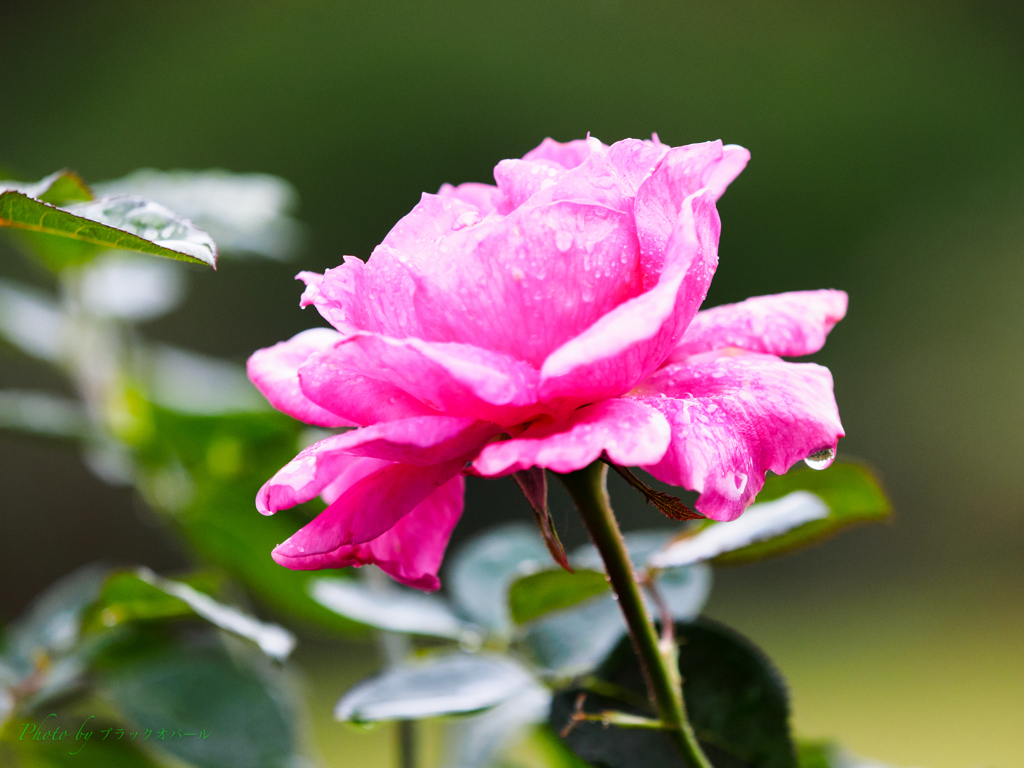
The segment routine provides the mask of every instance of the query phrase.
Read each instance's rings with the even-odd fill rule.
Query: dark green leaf
[[[285,697],[269,675],[241,665],[232,657],[217,649],[176,648],[106,670],[103,679],[106,691],[135,729],[151,729],[153,745],[198,768],[284,768],[294,761],[296,737],[293,713]],[[174,738],[160,738],[160,730],[175,733]]]
[[[676,636],[680,643],[679,664],[689,718],[709,758],[717,768],[796,768],[797,762],[789,731],[789,711],[787,691],[777,671],[764,654],[739,634],[717,623],[702,619],[693,623],[676,625]],[[665,733],[653,730],[606,727],[599,723],[581,722],[568,735],[565,742],[583,759],[599,767],[628,768],[640,764],[654,768],[674,768],[684,765]],[[586,713],[615,710],[648,717],[656,716],[652,709],[636,707],[636,701],[646,697],[642,674],[630,641],[624,639],[595,675],[606,683],[631,693],[612,697],[607,687],[599,694],[588,691],[584,706]],[[558,692],[552,706],[551,727],[560,731],[569,720],[581,688]]]
[[[592,570],[580,569],[574,573],[563,570],[553,570],[543,571],[518,579],[511,584],[508,594],[510,613],[513,620],[519,624],[531,622],[551,612],[572,607],[590,598],[610,591],[605,573]]]
[[[197,262],[215,266],[217,256],[216,247],[211,238],[189,222],[161,206],[132,197],[117,197],[76,204],[67,208],[59,208],[15,191],[0,192],[0,227],[9,227],[71,239],[97,246],[133,251],[179,260]]]
[[[886,520],[892,514],[892,506],[880,481],[870,468],[860,463],[837,461],[827,469],[819,471],[805,467],[795,468],[781,476],[770,475],[757,498],[758,502],[772,501],[795,491],[808,491],[820,497],[831,510],[827,518],[808,523],[775,538],[757,543],[717,557],[713,562],[717,565],[738,565],[778,555],[816,543],[849,526]]]

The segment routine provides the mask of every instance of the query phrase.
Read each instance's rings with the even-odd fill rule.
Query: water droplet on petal
[[[567,251],[572,247],[573,241],[573,237],[572,233],[565,230],[560,230],[556,233],[555,240],[556,248],[563,253]]]
[[[816,470],[823,470],[833,463],[835,456],[835,449],[831,447],[824,447],[813,452],[804,459],[805,464],[809,467]]]

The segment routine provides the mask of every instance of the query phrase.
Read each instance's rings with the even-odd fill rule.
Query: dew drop
[[[573,243],[573,234],[565,230],[560,230],[556,233],[555,240],[556,248],[563,253],[569,250]]]
[[[804,460],[805,464],[809,467],[816,470],[822,470],[831,465],[835,457],[835,449],[831,447],[824,447],[808,455]]]

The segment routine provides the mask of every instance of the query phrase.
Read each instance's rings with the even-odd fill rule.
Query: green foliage
[[[167,730],[176,736],[159,741],[160,748],[199,768],[284,768],[292,763],[295,738],[293,719],[287,698],[275,683],[270,669],[260,672],[258,665],[242,665],[220,648],[175,648],[103,671],[104,689],[135,729]],[[177,731],[208,736],[177,736]]]
[[[704,749],[716,768],[797,768],[796,756],[789,730],[789,708],[786,688],[778,672],[760,650],[733,630],[705,619],[688,624],[680,623],[675,628],[679,651],[679,666],[689,718]],[[561,691],[553,699],[549,725],[559,732],[570,720],[580,694],[585,694],[583,712],[595,714],[608,710],[654,718],[654,711],[638,704],[646,699],[645,686],[639,663],[629,641],[624,639],[595,674],[601,684]],[[626,768],[640,764],[654,768],[683,766],[680,758],[664,732],[650,729],[626,728],[586,721],[577,723],[564,740],[579,757],[600,768]]]
[[[91,719],[86,715],[58,712],[55,717],[37,716],[12,720],[0,729],[0,765],[12,768],[155,768],[162,765],[137,743],[138,735],[133,742],[129,734],[118,737],[117,730],[124,726],[116,721]],[[51,731],[51,738],[37,741],[33,737],[44,734]],[[52,733],[55,729],[58,733],[58,740],[53,740]],[[104,739],[103,731],[109,728],[109,732]]]
[[[143,411],[150,424],[136,431],[145,436],[136,449],[143,473],[142,484],[152,504],[166,513],[203,558],[227,570],[278,611],[326,629],[349,634],[363,632],[359,625],[323,607],[309,596],[309,585],[313,574],[281,568],[270,557],[271,550],[301,527],[320,509],[313,503],[265,517],[257,513],[253,500],[261,485],[296,454],[302,425],[290,418],[274,411],[229,413],[220,415],[191,415],[147,404]],[[180,482],[182,489],[163,495],[165,486]]]
[[[798,490],[808,491],[820,497],[831,510],[826,518],[809,522],[784,534],[716,557],[713,562],[718,565],[739,565],[783,554],[819,542],[852,525],[883,521],[892,514],[892,506],[880,481],[870,468],[860,463],[836,461],[826,470],[818,471],[805,467],[795,468],[781,476],[770,475],[757,498],[758,502],[772,501]]]
[[[558,570],[543,571],[523,577],[513,582],[509,589],[508,599],[511,617],[518,625],[533,621],[550,612],[572,607],[592,597],[609,592],[609,587],[605,573],[586,569],[580,569],[573,572]]]

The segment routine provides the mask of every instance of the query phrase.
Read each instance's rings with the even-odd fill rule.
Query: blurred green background
[[[851,293],[850,311],[816,359],[832,368],[847,436],[839,451],[868,459],[882,471],[899,513],[892,526],[857,530],[793,558],[721,573],[709,612],[748,633],[776,659],[792,683],[796,726],[807,735],[835,735],[861,754],[909,767],[1024,766],[1024,120],[1024,13],[1018,4],[935,2],[626,3],[622,2],[270,3],[250,2],[26,4],[5,7],[0,30],[0,164],[31,179],[68,165],[93,181],[118,177],[138,167],[263,171],[283,176],[297,186],[310,236],[302,258],[290,264],[224,261],[217,273],[191,270],[191,298],[183,308],[146,326],[147,336],[236,360],[321,320],[298,309],[297,270],[334,267],[345,253],[365,256],[420,196],[445,182],[488,181],[498,159],[520,155],[548,135],[564,141],[591,132],[605,142],[657,133],[671,145],[717,138],[749,147],[753,161],[720,203],[723,225],[721,261],[708,304],[781,291],[835,286]],[[53,578],[96,558],[168,569],[184,564],[185,556],[131,493],[94,480],[71,451],[4,438],[0,443],[0,619],[10,619]],[[320,747],[337,766],[388,765],[382,733],[358,734],[329,722],[327,709],[345,684],[373,666],[372,649],[353,645],[343,658],[310,642],[298,656],[310,676]],[[527,511],[502,482],[472,485],[458,537]],[[61,386],[43,369],[6,348],[0,350],[0,387]],[[46,286],[48,277],[25,261],[3,257],[0,274]],[[619,503],[628,528],[660,523],[631,498]],[[582,535],[564,506],[557,514],[573,542]]]

